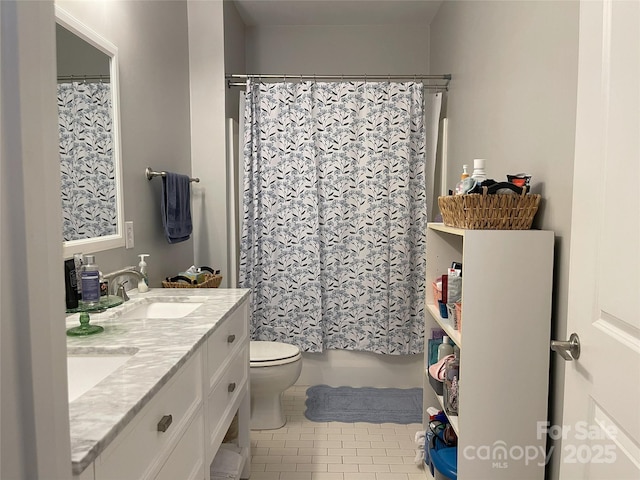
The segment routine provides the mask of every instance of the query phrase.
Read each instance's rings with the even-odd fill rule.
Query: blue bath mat
[[[324,422],[332,421],[350,423],[356,422],[408,424],[422,422],[422,403],[423,393],[421,388],[404,389],[390,388],[378,388],[364,387],[360,388],[346,387],[332,387],[324,385],[317,385],[307,389],[307,395],[305,417],[311,421]]]

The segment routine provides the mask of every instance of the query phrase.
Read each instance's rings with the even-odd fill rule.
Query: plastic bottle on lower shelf
[[[455,356],[446,363],[443,386],[443,401],[446,412],[451,415],[458,415],[459,385],[460,374],[459,367],[459,353],[456,352]]]
[[[438,361],[447,356],[453,353],[453,347],[450,342],[450,338],[447,336],[443,336],[442,342],[443,343],[439,345],[438,350]]]

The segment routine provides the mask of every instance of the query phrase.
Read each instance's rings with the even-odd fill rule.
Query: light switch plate
[[[133,221],[126,221],[125,224],[125,247],[126,249],[130,249],[134,248],[134,232]]]

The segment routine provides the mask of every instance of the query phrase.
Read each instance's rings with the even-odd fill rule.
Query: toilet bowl
[[[295,384],[300,375],[302,364],[302,356],[300,349],[296,346],[278,342],[260,341],[250,341],[250,388],[251,404],[250,427],[253,430],[277,429],[282,427],[286,422],[281,400],[283,391]]]

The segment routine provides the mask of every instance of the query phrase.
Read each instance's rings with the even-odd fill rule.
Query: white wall
[[[119,61],[124,206],[125,218],[134,222],[135,249],[120,248],[96,253],[96,260],[102,271],[107,272],[128,265],[137,265],[139,252],[152,255],[147,259],[151,287],[161,287],[161,280],[187,268],[194,262],[194,234],[190,240],[171,245],[164,238],[160,210],[161,180],[157,178],[150,181],[144,175],[145,167],[150,166],[156,170],[166,170],[194,176],[201,175],[191,167],[189,57],[187,4],[183,1],[144,2],[91,0],[80,2],[72,0],[57,0],[56,4],[118,47]],[[198,220],[194,215],[194,224],[198,227]]]
[[[472,164],[473,158],[487,158],[487,175],[502,180],[507,173],[529,172],[538,191],[543,197],[543,204],[533,227],[553,230],[556,234],[552,336],[558,339],[567,339],[566,324],[573,170],[577,83],[579,4],[573,1],[553,2],[527,1],[510,2],[464,1],[445,1],[431,24],[431,71],[446,71],[453,75],[448,97],[449,139],[449,155],[450,189],[455,183],[464,163]],[[552,392],[561,393],[551,399],[551,423],[561,423],[563,367],[553,356]],[[521,265],[524,274],[535,265]],[[550,472],[557,472],[555,464]]]

